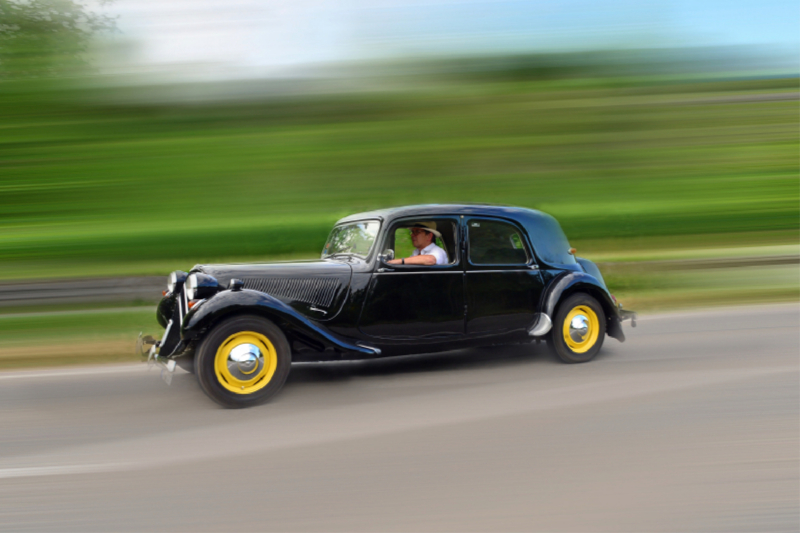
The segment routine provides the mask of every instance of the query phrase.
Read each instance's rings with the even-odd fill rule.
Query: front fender
[[[279,300],[265,293],[253,290],[227,290],[218,293],[206,301],[190,310],[185,317],[181,326],[181,338],[186,343],[198,340],[206,331],[220,320],[230,316],[241,314],[250,314],[263,316],[278,323],[279,327],[297,331],[317,340],[325,346],[347,354],[353,352],[368,356],[380,355],[380,349],[373,347],[354,343],[335,335]]]
[[[162,327],[166,328],[169,321],[173,315],[176,303],[176,295],[170,292],[162,298],[157,306],[156,315],[157,321]]]
[[[541,308],[541,312],[549,317],[553,317],[559,302],[566,296],[574,292],[585,292],[596,299],[603,308],[606,316],[608,335],[624,343],[625,337],[621,327],[619,311],[612,299],[603,281],[585,272],[568,271],[556,276],[544,290]]]

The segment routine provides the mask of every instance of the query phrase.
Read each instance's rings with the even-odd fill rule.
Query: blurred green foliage
[[[493,202],[537,208],[557,216],[573,244],[607,240],[621,247],[648,237],[722,235],[735,242],[738,236],[760,231],[796,242],[799,222],[798,147],[797,78],[708,80],[639,76],[529,79],[503,74],[439,83],[422,83],[414,90],[278,99],[244,103],[189,105],[110,105],[90,102],[103,91],[81,93],[84,104],[64,95],[33,98],[0,89],[0,278],[159,273],[201,262],[318,255],[332,225],[341,215],[393,205],[441,202]]]
[[[86,65],[84,54],[89,46],[92,36],[99,32],[114,30],[114,18],[108,15],[92,11],[83,3],[72,0],[0,0],[0,78],[4,81],[16,81],[54,77],[75,76],[78,68]],[[99,0],[95,5],[107,4],[109,0]]]
[[[2,340],[0,348],[5,348],[28,344],[33,340],[46,341],[53,339],[60,341],[78,340],[82,341],[101,340],[112,338],[127,339],[135,338],[141,330],[153,330],[154,314],[152,308],[132,308],[127,310],[114,309],[68,313],[51,313],[23,315],[0,315],[0,336]]]

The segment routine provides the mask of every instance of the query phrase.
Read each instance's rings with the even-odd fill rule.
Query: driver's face
[[[432,240],[433,234],[429,232],[422,229],[416,228],[411,228],[411,235],[412,245],[416,248],[420,249],[424,248],[429,245]]]

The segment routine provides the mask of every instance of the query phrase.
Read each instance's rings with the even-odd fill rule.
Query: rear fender
[[[596,264],[589,260],[581,257],[576,257],[576,260],[584,272],[595,278],[599,281],[603,288],[607,291],[607,286],[601,273],[599,269]]]
[[[324,348],[330,348],[343,353],[357,353],[368,356],[380,355],[380,350],[374,347],[359,344],[340,338],[296,311],[286,304],[268,294],[252,290],[227,290],[218,293],[203,303],[191,309],[184,319],[181,328],[181,338],[186,343],[199,340],[220,321],[231,316],[243,314],[260,315],[273,321],[286,332],[294,332],[306,336],[316,341]]]
[[[558,305],[563,299],[576,292],[584,292],[596,299],[603,309],[606,316],[608,335],[624,343],[625,338],[621,328],[619,312],[606,288],[604,283],[588,273],[582,272],[569,271],[561,274],[554,278],[544,291],[541,307],[542,312],[552,319],[557,309]]]

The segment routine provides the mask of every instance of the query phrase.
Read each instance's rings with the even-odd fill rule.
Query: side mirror
[[[379,256],[379,258],[380,262],[385,263],[393,259],[394,259],[394,250],[390,249],[385,249]]]

